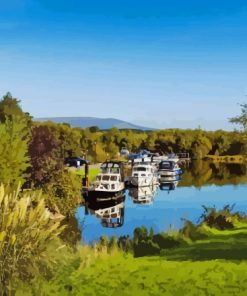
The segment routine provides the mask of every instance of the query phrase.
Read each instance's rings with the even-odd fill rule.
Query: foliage
[[[201,239],[206,238],[206,235],[202,232],[200,227],[197,226],[199,225],[194,225],[191,221],[187,220],[184,220],[184,226],[180,229],[179,233],[188,238],[194,241],[197,240]]]
[[[25,120],[16,117],[11,120],[7,117],[4,123],[0,123],[0,182],[6,184],[18,184],[18,182],[24,182],[27,176],[26,171],[29,166],[28,146],[29,138],[29,132],[27,128]]]
[[[155,235],[154,236],[152,240],[152,241],[157,244],[160,249],[167,249],[179,247],[181,244],[181,242],[176,238],[172,236],[165,233],[160,233]]]
[[[31,158],[31,166],[30,171],[31,175],[30,180],[35,187],[41,187],[50,181],[54,173],[62,167],[63,161],[56,153],[59,146],[59,144],[56,138],[48,126],[34,126],[32,129],[32,138],[31,142],[29,146],[29,154]]]
[[[25,120],[27,124],[30,124],[31,120],[31,116],[27,113],[24,113],[21,108],[20,105],[20,100],[17,99],[12,97],[11,93],[7,92],[6,95],[5,94],[0,102],[0,122],[5,122],[5,120],[12,120],[17,117],[23,119],[21,120]]]
[[[247,130],[247,104],[240,104],[241,108],[241,115],[231,118],[228,120],[232,123],[242,125],[245,131]]]
[[[58,236],[62,230],[60,226],[60,222],[52,219],[52,215],[45,206],[44,200],[40,195],[30,192],[22,194],[19,188],[11,193],[6,194],[3,184],[0,187],[0,272],[1,294],[11,289],[11,283],[17,278],[28,280],[34,277],[40,271],[44,272],[48,268],[54,267],[55,262],[53,257],[57,247],[59,247],[59,241]],[[32,202],[38,200],[38,202]]]
[[[152,227],[148,233],[147,229],[143,226],[139,227],[134,230],[133,245],[133,252],[135,257],[147,256],[160,254],[160,251],[166,249],[176,248],[183,244],[183,239],[178,236],[179,235],[175,236],[171,234],[164,233],[154,234],[154,231]]]
[[[217,211],[216,207],[210,208],[203,206],[204,211],[202,215],[201,216],[202,223],[206,224],[207,226],[216,228],[220,230],[231,229],[235,228],[234,227],[234,222],[238,221],[239,220],[246,220],[247,222],[247,218],[244,215],[237,212],[238,213],[232,213],[234,206],[227,205],[222,209]]]
[[[81,191],[81,178],[72,172],[65,169],[59,170],[53,173],[51,177],[50,182],[43,186],[43,191],[45,194],[45,198],[46,204],[50,210],[50,211],[54,212],[58,212],[66,216],[72,216],[78,206],[82,202]]]

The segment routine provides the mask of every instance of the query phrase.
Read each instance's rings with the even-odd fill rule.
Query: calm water
[[[155,232],[163,231],[171,228],[176,229],[180,228],[183,224],[182,218],[188,219],[196,223],[203,211],[202,205],[209,206],[215,206],[220,209],[227,204],[235,204],[235,210],[243,211],[247,211],[247,171],[246,166],[240,165],[214,165],[203,161],[191,163],[189,167],[184,168],[184,173],[181,180],[174,182],[167,182],[162,189],[158,187],[156,188],[134,189],[126,190],[125,196],[116,201],[105,203],[89,205],[87,208],[83,207],[78,208],[77,217],[82,236],[84,242],[91,243],[103,235],[111,236],[132,235],[135,228],[144,225],[149,229],[153,225]],[[104,211],[108,218],[102,218],[99,208]],[[113,224],[119,227],[112,228]],[[110,215],[113,218],[109,219]]]

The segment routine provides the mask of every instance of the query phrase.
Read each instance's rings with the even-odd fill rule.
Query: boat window
[[[96,180],[99,181],[101,180],[101,176],[96,176]]]
[[[112,181],[117,181],[117,176],[111,176],[110,179]]]
[[[103,177],[102,175],[102,180],[105,181],[109,181],[109,176],[105,175]]]
[[[115,184],[112,184],[111,187],[111,189],[115,189]]]

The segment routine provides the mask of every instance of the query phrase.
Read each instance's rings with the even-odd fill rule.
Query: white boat
[[[154,199],[155,194],[157,190],[158,185],[154,185],[154,186],[145,187],[131,188],[129,190],[129,194],[131,197],[134,203],[139,204],[152,204]]]
[[[163,178],[171,176],[176,176],[182,174],[182,171],[177,162],[177,161],[172,160],[168,159],[169,160],[161,161],[159,165],[158,174],[159,180],[161,180]]]
[[[132,185],[137,187],[150,186],[157,184],[158,184],[158,179],[157,170],[153,164],[150,163],[152,162],[141,162],[134,164],[134,165],[132,169],[132,174],[129,180]]]
[[[110,162],[110,161],[102,164],[101,168],[102,172],[96,176],[96,179],[86,194],[87,194],[87,198],[107,198],[120,195],[124,192],[125,188],[124,180],[123,175],[122,163],[118,162]]]

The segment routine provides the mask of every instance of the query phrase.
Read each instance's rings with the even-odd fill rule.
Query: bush
[[[137,257],[148,256],[153,255],[157,255],[160,253],[160,249],[158,245],[151,240],[147,240],[149,241],[140,241],[136,244],[135,242],[133,246],[134,256]]]
[[[8,295],[11,289],[11,285],[14,280],[20,279],[25,281],[32,278],[42,269],[43,273],[46,269],[48,271],[55,262],[54,256],[57,249],[60,245],[59,235],[63,229],[60,225],[60,222],[56,220],[46,207],[43,199],[35,193],[29,192],[22,194],[19,188],[10,194],[6,194],[3,184],[0,187],[0,294],[4,294]],[[33,200],[40,200],[34,205]]]
[[[187,220],[184,220],[184,225],[182,229],[180,231],[181,234],[188,238],[192,240],[202,239],[206,237],[206,235],[200,232],[200,228],[196,225],[194,225],[191,221]]]
[[[118,248],[127,253],[129,253],[133,252],[133,241],[128,235],[126,236],[120,236],[118,239],[118,243],[117,241]]]
[[[214,227],[215,228],[221,230],[229,229],[233,229],[234,227],[234,223],[233,225],[234,218],[237,218],[236,214],[233,214],[232,211],[234,206],[227,205],[221,210],[217,211],[215,207],[211,208],[206,208],[208,207],[203,206],[204,210],[204,212],[201,217],[203,223],[212,228]]]
[[[164,233],[159,233],[161,234],[154,235],[153,240],[154,243],[157,244],[160,249],[169,249],[177,247],[182,243],[177,239]]]
[[[46,203],[49,208],[52,212],[59,212],[63,215],[68,217],[73,216],[76,209],[82,200],[81,193],[81,177],[75,174],[64,169],[56,172],[52,177],[52,180],[42,189],[46,195]]]

